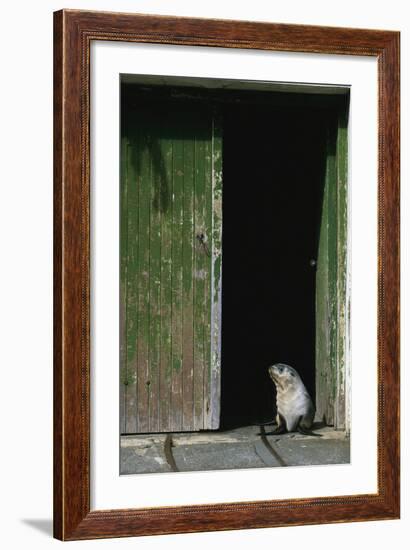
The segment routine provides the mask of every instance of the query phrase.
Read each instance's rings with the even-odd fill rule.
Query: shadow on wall
[[[209,129],[204,125],[199,125],[194,122],[204,115],[204,121],[211,120],[209,116],[209,108],[197,105],[193,107],[186,104],[149,102],[145,101],[142,108],[133,106],[129,111],[124,105],[122,125],[128,126],[128,134],[137,146],[132,148],[132,161],[137,181],[144,172],[144,176],[152,179],[154,190],[152,205],[154,209],[164,214],[170,207],[173,182],[170,173],[172,174],[173,158],[176,153],[173,146],[177,140],[193,143],[209,139]],[[193,109],[191,117],[189,109]]]

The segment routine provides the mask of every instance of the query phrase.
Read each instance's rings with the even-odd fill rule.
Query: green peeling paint
[[[317,419],[323,420],[339,429],[348,429],[346,414],[346,379],[345,375],[346,361],[346,321],[348,309],[347,298],[347,189],[347,112],[344,110],[334,113],[333,118],[329,117],[329,123],[326,147],[326,170],[320,228],[316,281],[316,397]]]
[[[146,104],[130,108],[123,120],[121,150],[121,219],[120,224],[121,290],[121,380],[123,388],[121,396],[122,433],[182,431],[213,428],[208,412],[214,385],[220,383],[215,378],[211,351],[212,297],[217,292],[216,279],[221,275],[221,138],[214,139],[213,114],[206,106],[162,102],[158,104]]]

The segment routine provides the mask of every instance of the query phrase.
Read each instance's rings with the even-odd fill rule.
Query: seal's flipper
[[[283,434],[287,432],[286,428],[283,426],[278,426],[276,429],[270,432],[265,432],[265,435],[278,435]],[[258,435],[262,435],[261,433]]]
[[[277,416],[278,422],[278,427],[274,430],[271,432],[266,432],[266,435],[276,435],[283,434],[287,432],[287,426],[285,418],[284,418],[279,412]]]
[[[303,417],[300,417],[297,428],[298,432],[304,435],[316,436],[317,437],[322,437],[322,434],[318,434],[314,432],[309,428],[308,428],[305,426],[303,426]]]
[[[299,424],[298,428],[298,432],[302,434],[307,435],[319,437],[322,437],[322,434],[319,434],[305,428],[302,428]]]

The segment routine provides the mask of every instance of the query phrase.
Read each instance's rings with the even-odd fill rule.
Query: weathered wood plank
[[[338,233],[337,272],[337,298],[338,302],[337,311],[336,387],[336,399],[335,422],[336,428],[350,430],[349,419],[347,412],[348,398],[347,394],[346,381],[351,379],[347,371],[350,367],[347,358],[348,337],[347,332],[349,325],[349,305],[347,301],[347,276],[348,210],[348,148],[347,111],[343,110],[339,116],[338,123],[337,148],[336,152],[337,166],[337,229]]]
[[[327,263],[329,274],[328,278],[329,314],[328,324],[329,336],[329,350],[330,354],[329,361],[328,391],[327,396],[327,419],[328,423],[334,425],[335,421],[336,388],[337,380],[336,372],[337,368],[337,336],[338,314],[337,280],[338,274],[337,270],[338,234],[337,187],[336,156],[337,124],[332,121],[328,143],[327,159],[329,164],[328,179],[328,244]]]
[[[205,191],[204,162],[205,147],[203,139],[199,139],[195,136],[195,179],[194,183],[195,193],[194,209],[195,221],[195,252],[193,278],[194,290],[194,404],[194,430],[204,429],[204,413],[203,408],[205,365],[205,348],[204,335],[205,311],[206,307],[205,298],[205,282],[207,263],[207,241],[210,236],[206,234],[205,219]]]
[[[223,141],[222,130],[222,122],[218,113],[214,113],[212,129],[212,206],[211,210],[212,218],[212,255],[211,278],[211,333],[210,337],[211,341],[210,380],[209,398],[210,404],[207,416],[207,427],[211,429],[218,429],[220,424],[221,396],[221,344],[222,322],[222,201],[222,145]]]
[[[136,152],[139,147],[138,135],[130,132],[130,143],[128,147],[127,160],[127,253],[126,280],[126,378],[124,382],[126,386],[126,433],[133,433],[137,431],[137,386],[138,382],[137,373],[137,334],[138,322],[137,299],[138,299],[136,282],[138,259],[138,219],[139,189]]]
[[[138,379],[137,388],[137,428],[139,432],[149,432],[150,383],[149,360],[150,315],[150,222],[151,206],[150,202],[151,192],[151,163],[150,140],[147,127],[140,122],[139,149],[137,155],[139,164],[138,175],[139,198],[138,249],[138,259],[136,283],[138,288],[138,301],[137,354],[138,367],[137,372]]]
[[[171,297],[172,301],[171,326],[172,355],[171,364],[171,431],[182,431],[182,411],[183,407],[182,400],[183,396],[182,392],[183,370],[182,372],[183,356],[182,344],[183,306],[182,296],[183,272],[183,204],[184,182],[184,152],[183,143],[179,135],[177,121],[173,121],[174,131],[173,154],[171,170],[172,180],[172,234]],[[180,119],[180,125],[184,128],[184,121]]]
[[[347,363],[346,359],[347,353],[346,328],[348,324],[348,312],[346,279],[347,273],[347,113],[335,113],[335,120],[330,123],[326,151],[326,172],[319,246],[319,252],[316,285],[316,395],[317,417],[338,429],[346,429],[346,390],[345,386]]]
[[[205,258],[206,266],[204,276],[204,303],[205,307],[204,314],[203,336],[204,354],[204,378],[203,401],[203,417],[204,428],[210,428],[211,402],[211,375],[212,371],[211,354],[211,305],[212,293],[211,295],[212,275],[213,227],[212,223],[213,219],[212,211],[213,209],[213,173],[212,150],[213,146],[212,141],[212,117],[208,112],[204,113],[205,118],[204,161],[204,186],[205,190],[204,203],[204,232],[206,236],[206,245]]]
[[[316,351],[316,416],[319,421],[326,421],[327,408],[325,399],[326,399],[328,384],[328,358],[330,354],[330,349],[328,326],[329,308],[328,295],[327,291],[328,287],[327,253],[328,245],[328,188],[326,184],[328,172],[328,168],[326,165],[326,170],[321,213],[316,278],[316,343],[315,347]]]
[[[149,432],[157,432],[160,428],[160,417],[159,413],[160,395],[160,370],[161,342],[160,338],[161,328],[161,205],[160,192],[162,188],[167,183],[162,181],[165,176],[162,164],[162,157],[158,154],[159,148],[158,124],[151,124],[151,137],[149,143],[149,152],[151,160],[150,201],[150,253],[149,302],[150,314],[149,337],[149,419]]]
[[[172,183],[169,168],[172,164],[173,150],[173,143],[171,138],[158,134],[159,154],[159,163],[161,175],[161,187],[158,198],[161,204],[161,316],[161,331],[160,342],[161,346],[160,369],[160,390],[159,394],[160,422],[160,431],[170,431],[171,427],[170,421],[171,407],[171,379],[172,357],[171,326],[171,319],[172,289],[171,285],[172,275],[171,271],[172,263],[172,212],[171,203]]]
[[[128,152],[128,139],[122,136],[121,143],[121,164],[120,187],[120,432],[125,434],[126,428],[126,414],[127,392],[128,381],[127,374],[127,326],[126,315],[127,293],[126,295],[127,281],[128,249],[128,217],[127,213],[128,209],[127,204]]]
[[[188,430],[193,429],[193,382],[194,360],[193,305],[193,284],[192,277],[195,240],[194,231],[194,212],[193,208],[194,200],[194,190],[193,186],[194,176],[194,145],[193,140],[185,137],[183,142],[184,148],[184,185],[183,208],[183,232],[182,236],[183,250],[183,268],[182,272],[183,280],[183,301],[184,305],[183,312],[182,340],[183,350],[182,381],[182,400],[183,430]]]
[[[125,433],[209,429],[219,426],[219,355],[220,337],[211,318],[212,295],[220,300],[221,246],[221,155],[216,160],[219,180],[215,179],[214,153],[221,145],[221,138],[212,142],[212,114],[206,109],[187,110],[173,106],[172,111],[163,107],[157,110],[150,106],[143,112],[137,110],[129,124],[132,135],[131,157],[128,161],[128,173],[137,181],[132,196],[128,192],[128,218],[127,289],[127,305],[125,314],[128,371],[135,374],[133,408],[126,415]],[[216,196],[219,210],[215,217],[213,211]],[[219,241],[213,246],[214,231]],[[215,318],[220,326],[220,309]],[[130,402],[126,395],[123,403]]]
[[[323,421],[332,426],[334,422],[334,406],[335,388],[334,375],[335,345],[334,341],[335,319],[335,302],[336,298],[334,286],[335,280],[335,261],[334,254],[336,249],[335,230],[336,219],[335,188],[335,162],[334,133],[333,128],[329,126],[326,143],[326,166],[322,207],[320,226],[318,256],[316,278],[316,415],[319,421]]]

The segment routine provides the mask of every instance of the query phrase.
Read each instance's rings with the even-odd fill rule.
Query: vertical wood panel
[[[221,340],[222,318],[222,197],[222,122],[218,113],[214,113],[213,121],[212,142],[212,259],[211,286],[211,335],[210,386],[210,406],[207,417],[207,425],[212,429],[219,428],[221,404]]]
[[[126,138],[122,136],[121,145],[121,176],[120,199],[120,233],[122,238],[120,240],[120,429],[121,433],[126,432],[126,418],[127,388],[128,384],[127,369],[127,342],[126,333],[127,329],[126,316],[126,308],[127,298],[126,291],[127,281],[128,237],[127,224],[128,226],[127,203],[127,188],[128,184],[127,180],[128,176],[127,164],[128,160],[128,142]]]
[[[149,295],[150,320],[149,329],[149,385],[147,389],[149,393],[149,431],[154,432],[159,430],[160,422],[160,385],[161,333],[161,210],[162,206],[161,197],[163,167],[162,159],[158,152],[158,126],[153,124],[146,131],[147,135],[151,134],[149,141],[149,151],[151,165],[157,162],[160,170],[151,169],[150,190],[150,275],[149,282],[150,286]]]
[[[316,278],[316,343],[315,347],[316,351],[316,416],[319,421],[326,421],[327,408],[326,403],[326,398],[328,391],[328,358],[330,355],[330,349],[328,327],[329,307],[327,290],[328,288],[328,272],[326,266],[327,261],[328,235],[328,191],[326,183],[328,172],[327,166],[326,171],[321,215]]]
[[[212,134],[212,119],[207,115],[207,126],[206,139],[204,141],[204,166],[203,170],[204,178],[204,231],[206,246],[204,250],[205,269],[204,276],[204,314],[203,337],[204,359],[204,376],[203,399],[203,422],[204,428],[210,426],[209,417],[211,410],[211,374],[212,370],[211,353],[212,342],[211,341],[211,315],[212,297],[211,293],[212,275],[213,228],[212,225],[213,217],[212,213],[213,209],[213,191],[212,187],[213,177],[212,148],[212,138],[208,139]]]
[[[126,416],[126,431],[130,433],[137,431],[137,339],[138,317],[137,302],[138,296],[136,282],[138,259],[138,201],[139,187],[134,150],[139,146],[136,133],[130,134],[130,141],[127,151],[127,175],[125,182],[127,197],[127,223],[123,227],[127,232],[126,236],[127,256],[126,264],[124,264],[126,288],[125,318],[126,322],[126,367],[126,406],[125,410]]]
[[[182,293],[183,271],[183,215],[184,171],[184,145],[179,135],[178,128],[176,128],[173,144],[172,185],[172,271],[171,275],[172,285],[172,304],[171,336],[172,342],[171,383],[171,427],[173,431],[182,430],[182,385],[183,375],[182,366],[183,362],[182,349],[182,324],[183,308]]]
[[[337,218],[338,222],[337,287],[337,320],[336,381],[336,399],[335,422],[336,428],[350,430],[349,419],[347,413],[347,394],[346,381],[352,379],[347,371],[350,367],[348,360],[348,352],[349,338],[347,332],[350,325],[349,318],[350,305],[347,300],[347,249],[348,237],[347,233],[348,227],[348,150],[347,127],[347,112],[345,111],[340,114],[338,122],[337,149],[336,153],[337,165]]]
[[[161,186],[158,199],[161,203],[161,225],[162,229],[161,242],[161,336],[160,341],[161,349],[160,372],[160,426],[159,431],[171,431],[170,421],[171,407],[171,370],[172,366],[171,313],[172,295],[171,291],[172,273],[172,208],[171,204],[172,184],[172,175],[169,170],[169,166],[172,166],[173,146],[171,138],[162,136],[158,130],[159,157],[158,161],[161,180]]]
[[[345,391],[347,342],[346,335],[348,305],[346,300],[347,238],[347,113],[340,113],[329,127],[326,151],[326,169],[319,246],[316,286],[316,398],[317,418],[339,429],[346,429],[346,395]]]
[[[194,188],[193,184],[194,178],[194,141],[185,136],[184,143],[184,199],[183,222],[183,233],[182,237],[183,247],[183,300],[184,304],[183,315],[182,340],[183,344],[182,387],[183,430],[187,430],[192,429],[193,424],[194,400],[193,385],[194,375],[194,329],[193,325],[194,321],[193,308],[193,276],[195,238],[194,231]]]
[[[337,360],[337,326],[338,322],[337,281],[337,250],[338,252],[337,239],[338,220],[337,211],[337,183],[336,160],[337,122],[336,127],[332,124],[329,137],[327,158],[329,167],[327,184],[328,188],[328,235],[327,268],[329,273],[328,278],[328,294],[329,312],[328,323],[329,337],[328,380],[326,405],[327,409],[326,417],[329,424],[335,425],[335,409],[337,376],[336,372],[337,368],[336,364]]]
[[[220,312],[211,320],[214,277],[220,278],[221,262],[221,155],[217,159],[219,180],[215,180],[214,155],[221,146],[221,139],[212,140],[212,115],[208,109],[188,109],[160,107],[158,111],[150,105],[143,113],[137,113],[130,123],[132,143],[122,190],[127,193],[127,226],[121,225],[121,239],[127,238],[126,260],[122,270],[127,273],[125,320],[127,341],[126,386],[123,398],[125,420],[122,424],[125,433],[195,430],[217,428],[219,424],[219,348]],[[216,283],[216,303],[220,306],[220,279]],[[214,213],[216,197],[218,212]]]
[[[139,220],[137,237],[139,242],[137,272],[136,281],[138,296],[137,359],[137,431],[142,432],[149,432],[149,387],[150,383],[149,360],[150,312],[150,239],[151,189],[151,161],[150,138],[143,124],[140,128],[139,140],[138,169],[139,203],[138,216]]]
[[[203,407],[204,375],[204,363],[205,359],[204,340],[205,300],[206,253],[204,244],[202,244],[200,239],[206,239],[205,224],[205,199],[204,154],[205,152],[204,141],[195,136],[195,169],[194,190],[195,198],[194,205],[195,227],[195,255],[193,275],[194,293],[194,429],[197,430],[204,428]]]
[[[334,133],[333,128],[329,127],[327,136],[326,151],[326,167],[320,228],[318,257],[316,277],[316,416],[320,421],[324,420],[329,426],[334,424],[334,407],[335,385],[333,364],[334,360],[334,326],[335,320],[334,263],[336,208],[334,201],[335,197],[335,162]]]

